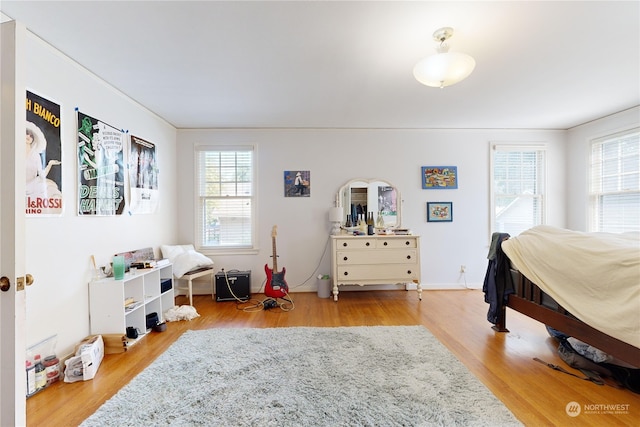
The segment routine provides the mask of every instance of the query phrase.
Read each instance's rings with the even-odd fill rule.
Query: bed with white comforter
[[[503,242],[502,249],[516,269],[564,308],[587,325],[640,349],[640,233],[628,233],[620,234],[579,232],[547,226],[537,226]]]

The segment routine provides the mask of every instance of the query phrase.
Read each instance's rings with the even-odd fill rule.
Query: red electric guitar
[[[286,270],[283,266],[282,272],[278,272],[277,265],[276,240],[277,230],[277,226],[274,225],[272,231],[273,264],[273,269],[269,269],[268,264],[265,264],[265,271],[267,276],[265,288],[265,295],[272,298],[284,298],[288,293],[288,286],[284,278]]]

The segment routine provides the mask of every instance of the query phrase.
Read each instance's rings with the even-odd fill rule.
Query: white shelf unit
[[[142,337],[147,331],[146,326],[146,315],[156,312],[160,321],[164,321],[163,313],[175,305],[174,288],[172,265],[171,264],[156,268],[138,271],[134,273],[126,273],[124,279],[116,280],[112,277],[93,281],[89,283],[90,314],[90,322],[91,334],[125,334],[127,327],[133,327],[137,329]],[[127,298],[133,298],[138,304],[133,309],[126,309],[124,303]],[[162,293],[161,283],[170,280],[171,287]]]

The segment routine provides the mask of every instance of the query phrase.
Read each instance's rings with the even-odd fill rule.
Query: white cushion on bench
[[[162,256],[170,261],[173,265],[173,272],[176,277],[180,278],[189,271],[202,267],[213,266],[214,262],[209,258],[202,254],[196,251],[193,245],[189,244],[187,245],[162,245],[161,248]]]

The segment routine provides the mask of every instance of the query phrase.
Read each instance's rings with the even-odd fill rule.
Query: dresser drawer
[[[380,249],[385,248],[417,248],[417,242],[415,238],[394,238],[392,239],[381,239],[376,241],[376,247]]]
[[[373,264],[384,264],[417,263],[417,249],[390,249],[388,250],[354,251],[350,251],[346,250],[342,251],[337,251],[336,259],[337,265],[347,265],[362,264],[366,265]]]
[[[337,239],[335,243],[337,250],[344,249],[361,249],[376,248],[376,240],[363,237],[357,237],[359,238],[343,239]]]
[[[399,264],[389,264],[385,265],[371,265],[365,266],[361,265],[349,266],[337,266],[337,282],[359,284],[358,281],[377,281],[377,283],[405,283],[418,279],[419,270],[417,266],[411,264],[407,265]]]

